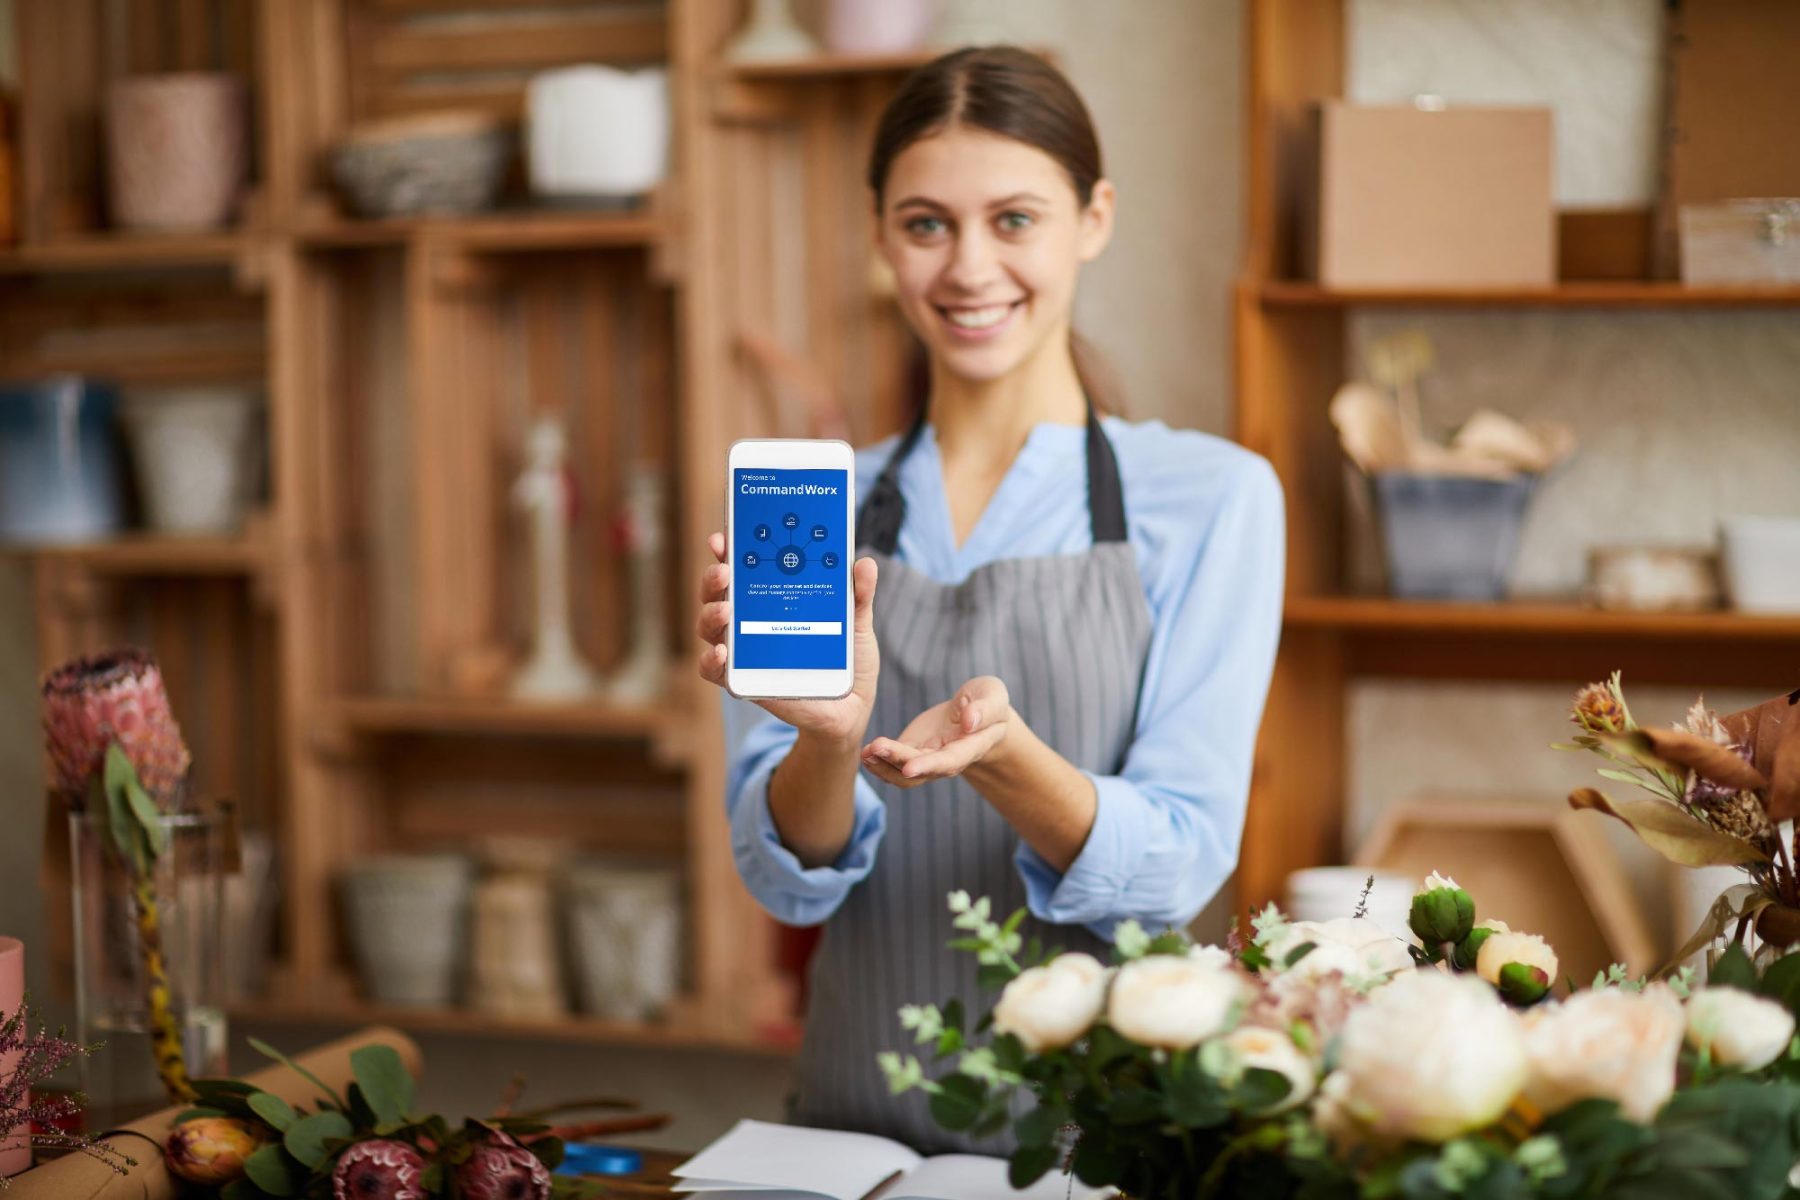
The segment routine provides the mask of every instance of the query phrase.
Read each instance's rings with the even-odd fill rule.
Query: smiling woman
[[[784,922],[827,925],[810,973],[810,1007],[793,1111],[795,1121],[879,1132],[932,1152],[976,1147],[934,1126],[920,1093],[889,1096],[874,1055],[900,1042],[894,1013],[923,987],[956,996],[969,1012],[986,1006],[971,957],[949,953],[935,916],[949,891],[991,896],[999,911],[1028,907],[1022,937],[1104,958],[1111,928],[1128,917],[1151,927],[1186,924],[1235,868],[1251,759],[1279,626],[1283,555],[1281,491],[1266,461],[1214,436],[1102,416],[1070,328],[1079,274],[1109,243],[1116,200],[1085,105],[1055,68],[1016,47],[989,47],[946,54],[906,80],[878,124],[868,171],[874,242],[894,272],[898,305],[930,356],[926,410],[907,433],[858,453],[853,690],[840,700],[761,701],[729,710],[738,731],[726,793],[738,870],[755,898]],[[702,580],[700,674],[716,684],[725,678],[730,565],[721,560]]]

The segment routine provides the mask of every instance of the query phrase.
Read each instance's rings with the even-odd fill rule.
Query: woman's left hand
[[[956,776],[995,753],[1004,741],[1011,723],[1016,720],[1005,684],[995,676],[981,676],[960,687],[954,697],[919,714],[897,738],[876,738],[863,748],[862,765],[881,780],[907,790],[930,781]]]

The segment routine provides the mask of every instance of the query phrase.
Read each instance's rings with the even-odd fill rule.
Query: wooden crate
[[[1624,868],[1597,815],[1537,804],[1446,797],[1412,799],[1390,807],[1355,855],[1355,863],[1395,871],[1421,880],[1434,871],[1454,879],[1475,898],[1478,919],[1498,918],[1514,930],[1545,936],[1557,953],[1561,971],[1583,988],[1612,962],[1623,962],[1635,976],[1658,968],[1663,947],[1634,898]]]

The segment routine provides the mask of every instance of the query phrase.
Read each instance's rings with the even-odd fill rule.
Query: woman
[[[809,1015],[793,1116],[802,1123],[875,1131],[934,1153],[970,1144],[933,1126],[920,1094],[888,1097],[874,1055],[906,1044],[894,1015],[901,1004],[957,997],[980,1012],[972,956],[948,951],[947,892],[992,896],[997,913],[1028,905],[1025,937],[1102,956],[1113,925],[1130,916],[1153,928],[1187,924],[1235,868],[1253,747],[1278,639],[1284,526],[1279,486],[1266,461],[1218,437],[1097,416],[1070,327],[1079,268],[1106,247],[1115,210],[1093,127],[1080,98],[1056,70],[1018,48],[990,47],[950,53],[911,75],[881,118],[869,164],[878,245],[896,277],[899,305],[930,355],[930,399],[911,431],[859,453],[854,691],[840,701],[765,701],[734,749],[727,794],[737,865],[750,892],[784,923],[827,926],[811,967]],[[724,684],[729,582],[722,535],[713,535],[699,618],[702,677]]]

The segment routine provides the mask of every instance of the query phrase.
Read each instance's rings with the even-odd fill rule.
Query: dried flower
[[[351,1145],[340,1154],[332,1175],[334,1200],[427,1200],[421,1180],[426,1165],[418,1151],[406,1143],[392,1139],[376,1138]]]
[[[457,1171],[458,1194],[465,1200],[548,1200],[553,1182],[548,1171],[537,1157],[513,1139],[504,1135],[496,1135],[493,1140],[475,1147],[469,1159]]]
[[[125,650],[73,660],[47,675],[42,682],[44,728],[53,772],[52,785],[75,810],[84,807],[93,781],[100,773],[108,745],[117,741],[137,770],[139,781],[161,810],[170,811],[176,804],[191,761],[169,702],[158,667],[149,654],[140,650]]]
[[[1751,792],[1734,792],[1706,784],[1706,792],[1695,800],[1706,820],[1716,828],[1763,848],[1775,837],[1775,830],[1760,798]]]
[[[0,1021],[0,1061],[16,1055],[11,1071],[0,1071],[0,1131],[30,1131],[35,1127],[49,1129],[80,1111],[79,1098],[32,1099],[31,1088],[49,1078],[78,1056],[88,1053],[89,1048],[39,1027],[33,1030],[28,1002]],[[137,1162],[104,1143],[79,1133],[25,1133],[32,1145],[44,1148],[79,1151],[104,1163],[120,1175]],[[0,1190],[6,1182],[0,1177]]]
[[[181,1122],[171,1132],[165,1143],[165,1160],[171,1173],[188,1182],[215,1187],[231,1183],[245,1174],[245,1162],[263,1143],[258,1131],[247,1122],[225,1117],[200,1117]]]
[[[1616,673],[1610,682],[1592,683],[1582,688],[1575,696],[1570,715],[1574,724],[1591,733],[1623,732],[1631,728],[1632,724],[1619,691],[1619,678]]]

